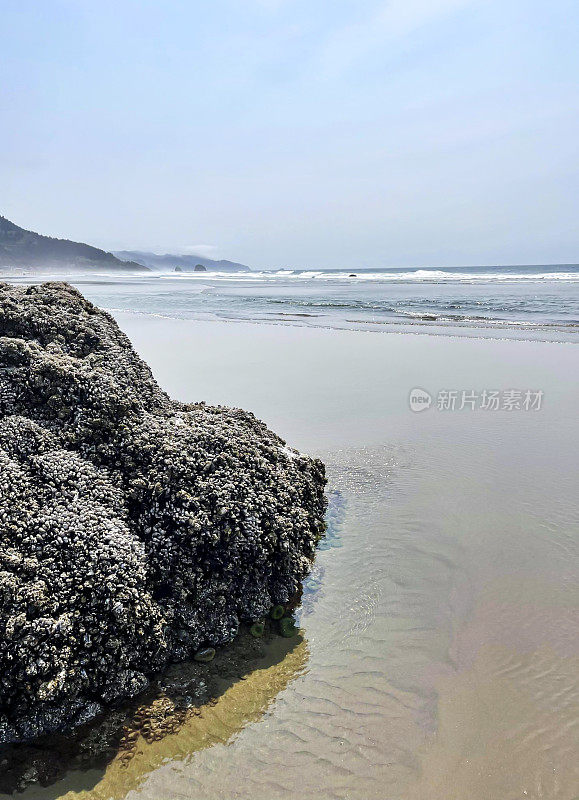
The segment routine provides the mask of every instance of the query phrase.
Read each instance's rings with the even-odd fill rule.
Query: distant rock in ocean
[[[138,272],[149,271],[147,267],[129,260],[120,260],[110,253],[83,243],[49,237],[19,227],[0,215],[0,268],[20,268],[69,270],[88,269],[103,269],[107,271],[128,272]]]
[[[180,273],[193,271],[194,272],[207,272],[207,267],[201,264],[196,264],[192,270],[189,268],[178,266],[174,267],[174,272]]]
[[[323,529],[325,477],[323,463],[294,451],[252,415],[238,409],[174,402],[160,389],[111,316],[95,307],[66,283],[25,287],[0,286],[0,742],[21,741],[55,731],[65,731],[94,717],[108,704],[142,692],[152,675],[173,662],[202,657],[234,638],[242,621],[251,624],[267,618],[273,606],[289,603],[309,569]]]

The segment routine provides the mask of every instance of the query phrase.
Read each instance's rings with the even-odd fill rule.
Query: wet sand
[[[579,544],[577,483],[579,355],[576,345],[335,331],[235,323],[173,321],[118,314],[118,320],[161,383],[175,398],[241,406],[253,411],[293,445],[326,460],[330,482],[330,537],[322,546],[298,616],[302,636],[288,652],[237,680],[172,733],[151,743],[140,737],[129,761],[116,756],[102,772],[73,771],[46,789],[31,786],[22,797],[103,800],[109,798],[256,800],[309,797],[360,800],[572,800],[579,795]],[[409,411],[408,392],[417,385],[435,394],[441,389],[544,390],[540,411]]]

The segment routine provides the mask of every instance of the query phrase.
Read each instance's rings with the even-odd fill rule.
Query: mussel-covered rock
[[[88,721],[108,704],[140,693],[150,677],[171,662],[192,658],[201,649],[224,644],[234,638],[241,623],[263,619],[273,606],[287,604],[308,570],[324,525],[324,465],[291,449],[254,416],[241,410],[174,402],[160,389],[111,316],[95,307],[70,285],[53,283],[23,288],[0,283],[0,742],[18,741]]]

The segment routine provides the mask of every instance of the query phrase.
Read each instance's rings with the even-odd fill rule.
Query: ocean
[[[256,271],[244,273],[154,273],[145,277],[98,275],[75,275],[67,278],[96,303],[115,312],[127,311],[180,319],[216,319],[329,328],[423,333],[566,341],[576,341],[579,331],[579,265],[518,266],[361,270],[298,270]],[[56,275],[42,279],[59,279]]]

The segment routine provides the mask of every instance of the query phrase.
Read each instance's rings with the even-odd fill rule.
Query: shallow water
[[[161,320],[120,313],[119,320],[164,387],[176,398],[240,405],[253,411],[300,449],[323,456],[329,469],[330,535],[320,551],[298,616],[302,638],[284,655],[238,681],[177,732],[151,744],[140,740],[129,763],[114,759],[105,772],[72,772],[46,790],[31,787],[23,797],[103,800],[109,798],[260,800],[303,797],[396,800],[572,800],[579,795],[579,535],[577,402],[579,395],[578,349],[569,344],[385,335],[349,331]],[[436,395],[440,389],[542,389],[545,395],[539,411],[409,411],[408,392],[417,385]]]

